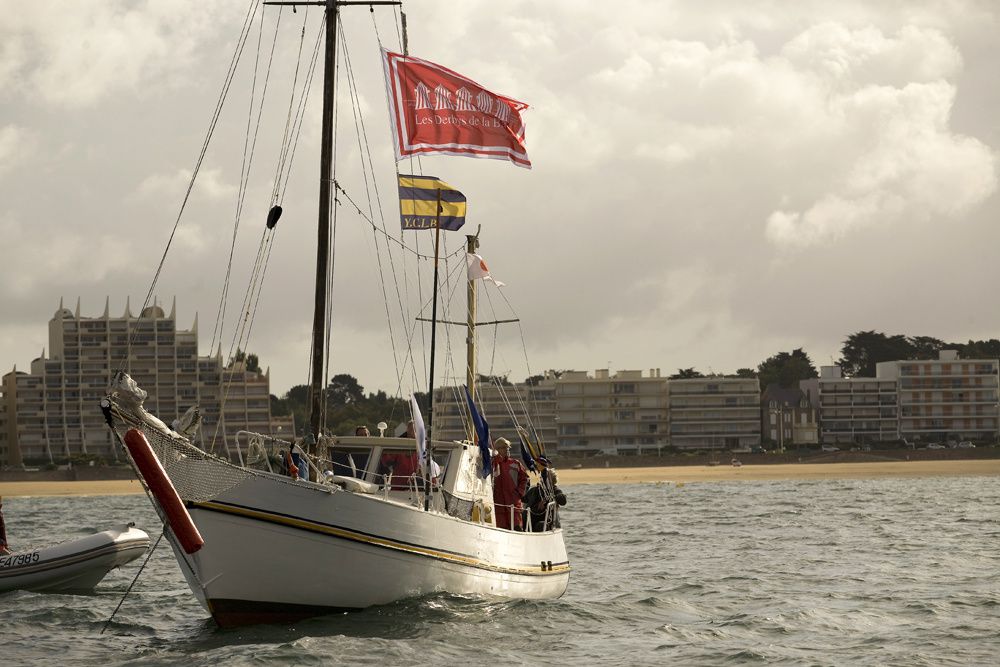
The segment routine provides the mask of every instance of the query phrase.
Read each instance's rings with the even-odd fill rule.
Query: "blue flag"
[[[492,473],[492,466],[490,448],[489,426],[485,418],[479,414],[469,391],[468,387],[464,387],[472,421],[476,432],[476,437],[480,449],[483,466],[480,476],[484,479],[489,477]]]
[[[523,428],[519,427],[516,428],[520,442],[521,456],[527,469],[531,471],[536,471],[536,467],[533,454],[533,449],[528,439],[527,434]]]

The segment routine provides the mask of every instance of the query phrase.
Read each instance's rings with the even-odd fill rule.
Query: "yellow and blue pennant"
[[[446,183],[432,176],[401,175],[399,177],[399,194],[402,230],[421,230],[437,228],[440,220],[440,229],[454,231],[459,229],[465,224],[466,208],[466,197],[460,192]],[[440,192],[440,218],[438,218],[437,206]]]

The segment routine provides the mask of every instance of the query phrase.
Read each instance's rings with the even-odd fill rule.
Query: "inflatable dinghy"
[[[15,590],[25,590],[43,592],[83,591],[92,590],[111,570],[132,561],[145,553],[149,545],[149,536],[131,523],[119,528],[104,531],[73,541],[42,548],[0,556],[0,593]]]

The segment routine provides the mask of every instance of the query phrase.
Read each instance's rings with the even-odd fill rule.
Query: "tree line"
[[[841,358],[834,363],[840,367],[844,377],[875,377],[876,365],[881,362],[913,359],[918,360],[937,359],[941,350],[956,350],[962,359],[1000,359],[1000,339],[970,340],[966,343],[947,342],[930,336],[908,336],[901,334],[890,335],[873,330],[857,332],[848,336],[841,349]],[[776,384],[784,388],[797,387],[800,380],[818,377],[816,368],[806,352],[801,347],[788,352],[780,352],[764,360],[755,368],[740,368],[733,374],[713,374],[705,375],[693,368],[681,368],[669,379],[686,379],[704,377],[733,377],[758,378],[761,388]]]
[[[1000,359],[1000,339],[970,340],[966,343],[951,343],[929,336],[890,335],[870,329],[849,335],[843,343],[840,359],[835,363],[841,368],[844,377],[875,377],[876,363],[911,359],[936,359],[940,350],[947,349],[957,350],[960,357],[967,359]],[[364,388],[355,377],[349,374],[337,374],[332,377],[326,388],[327,425],[331,433],[352,434],[357,426],[364,424],[373,432],[376,423],[385,420],[392,429],[398,422],[409,419],[409,400],[387,395],[385,391],[365,393]],[[685,379],[709,377],[730,377],[757,378],[762,389],[774,384],[787,388],[797,387],[800,380],[818,377],[817,369],[807,353],[800,347],[787,352],[779,352],[762,361],[754,368],[739,368],[734,374],[703,373],[693,368],[680,368],[668,379]],[[308,385],[296,385],[281,397],[270,395],[272,416],[294,415],[297,434],[302,435],[308,430],[310,406]],[[497,383],[507,386],[512,384],[507,376],[491,376],[479,375],[480,383]],[[545,377],[541,375],[533,375],[525,379],[525,384],[535,386]],[[426,393],[417,393],[416,397],[423,410],[428,405]],[[249,353],[246,357],[249,366],[257,367],[257,356]],[[558,378],[564,371],[554,370],[549,373]]]

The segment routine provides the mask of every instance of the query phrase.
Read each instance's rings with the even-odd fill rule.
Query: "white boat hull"
[[[568,586],[569,566],[561,531],[534,533],[513,532],[365,494],[356,494],[307,483],[290,485],[261,475],[210,501],[186,503],[191,516],[206,544],[192,556],[184,553],[173,534],[167,533],[190,587],[214,619],[223,627],[264,622],[277,622],[382,604],[437,591],[534,599],[557,598]]]
[[[146,552],[149,545],[149,537],[145,532],[128,525],[121,528],[103,531],[81,539],[40,549],[15,553],[7,556],[0,557],[0,592],[23,590],[44,592],[85,591],[91,590],[113,569],[134,560]]]

